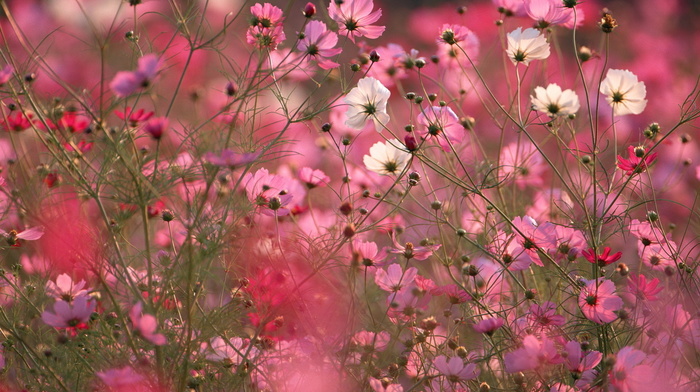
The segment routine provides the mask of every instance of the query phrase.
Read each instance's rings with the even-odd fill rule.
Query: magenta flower
[[[45,311],[42,314],[42,320],[48,325],[60,329],[69,329],[74,335],[76,329],[88,329],[87,324],[96,308],[96,302],[86,295],[81,295],[74,298],[72,303],[61,300],[56,301],[53,307],[53,312]]]
[[[591,263],[596,264],[601,267],[608,265],[617,261],[622,257],[622,252],[618,252],[614,254],[610,255],[611,249],[610,247],[605,247],[602,254],[596,255],[594,249],[590,248],[586,251],[581,252],[586,259]]]
[[[434,296],[446,295],[448,297],[450,304],[458,304],[466,302],[472,299],[469,293],[468,293],[462,288],[455,284],[448,284],[450,285],[441,286],[434,288],[430,290],[430,294]]]
[[[565,345],[566,359],[565,364],[570,372],[582,374],[581,373],[592,369],[599,364],[602,358],[602,353],[595,351],[582,352],[581,345],[578,341],[570,341]]]
[[[480,321],[476,324],[474,326],[475,331],[479,333],[483,333],[491,336],[497,330],[502,327],[505,321],[502,318],[494,317],[492,318],[486,318]]]
[[[414,281],[418,269],[414,267],[409,268],[404,272],[399,264],[391,264],[385,272],[383,269],[377,269],[375,276],[375,283],[383,290],[390,292],[397,292]]]
[[[446,356],[443,355],[436,357],[433,363],[437,370],[451,382],[455,383],[468,380],[471,380],[475,378],[480,374],[480,370],[475,364],[471,363],[465,364],[463,359],[459,357],[453,357],[448,360]]]
[[[660,286],[660,280],[657,278],[648,281],[645,275],[631,275],[627,281],[628,289],[628,295],[623,296],[631,302],[639,301],[642,302],[659,300],[657,295],[663,290],[663,286]]]
[[[364,37],[370,39],[375,39],[381,36],[385,29],[385,26],[371,26],[381,17],[382,13],[381,9],[372,12],[374,7],[373,0],[346,0],[341,2],[331,1],[329,8],[329,16],[339,24],[339,34],[347,35],[350,40],[354,43],[356,37]]]
[[[152,138],[156,140],[160,140],[162,136],[169,126],[169,120],[165,117],[159,117],[148,120],[144,126],[144,131],[148,133]]]
[[[392,236],[392,239],[394,247],[388,251],[391,253],[403,255],[407,260],[413,258],[417,260],[425,260],[441,247],[441,244],[433,245],[419,246],[415,246],[410,242],[405,243],[405,247],[399,244],[394,236]]]
[[[110,87],[115,94],[120,97],[125,97],[133,93],[140,88],[144,88],[149,86],[156,76],[161,65],[161,61],[156,54],[148,54],[138,59],[137,71],[121,71],[111,80]]]
[[[321,187],[326,185],[330,182],[330,178],[322,171],[318,169],[314,170],[309,167],[303,167],[299,172],[298,176],[300,181],[301,181],[310,189],[317,187]]]
[[[613,282],[602,278],[594,280],[586,281],[586,285],[581,290],[579,297],[579,305],[585,317],[594,322],[601,324],[610,323],[619,317],[614,312],[622,308],[623,302],[621,298],[615,294],[615,287]]]
[[[76,284],[68,274],[59,274],[55,281],[47,281],[45,288],[46,295],[53,297],[58,300],[62,300],[70,303],[75,298],[79,296],[87,295],[88,291],[84,289],[86,283],[83,279]]]
[[[8,82],[11,78],[13,73],[14,73],[14,69],[11,64],[7,64],[1,71],[0,69],[0,86],[2,86]]]
[[[656,152],[649,154],[646,153],[643,147],[628,146],[628,155],[629,159],[625,159],[620,155],[617,156],[618,160],[617,167],[624,171],[630,176],[646,171],[651,163],[657,158],[658,154]]]
[[[371,266],[376,265],[384,259],[388,255],[384,248],[379,251],[377,244],[373,242],[367,242],[359,240],[355,240],[352,245],[353,245],[354,252],[363,265],[367,266]]]
[[[157,320],[155,316],[147,314],[142,314],[142,310],[143,306],[141,302],[139,302],[133,306],[129,313],[133,328],[142,337],[155,345],[162,345],[166,344],[166,337],[162,334],[156,334],[155,331],[157,328]]]
[[[117,117],[128,122],[131,127],[135,127],[141,122],[146,121],[153,116],[154,112],[147,112],[143,109],[133,111],[131,107],[126,107],[125,111],[123,112],[116,110],[114,112]]]
[[[505,354],[504,358],[505,368],[506,372],[511,373],[537,369],[547,365],[562,363],[564,360],[559,353],[553,342],[543,335],[541,340],[532,335],[527,335],[523,340],[523,347],[512,352]]]
[[[297,48],[301,51],[314,58],[320,67],[324,69],[331,69],[339,66],[339,64],[329,59],[329,57],[335,56],[341,53],[342,49],[338,48],[334,48],[338,41],[337,34],[331,31],[327,30],[325,23],[315,20],[311,20],[306,26],[304,33],[304,38],[300,40]]]

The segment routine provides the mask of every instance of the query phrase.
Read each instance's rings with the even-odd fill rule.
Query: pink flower
[[[269,173],[266,169],[260,169],[254,173],[248,173],[243,177],[242,182],[245,188],[249,200],[261,208],[260,212],[269,216],[284,216],[290,213],[290,203],[295,196],[302,200],[307,193],[298,181]]]
[[[339,48],[333,48],[337,43],[338,38],[334,32],[327,30],[325,23],[315,20],[311,20],[306,26],[303,39],[301,39],[297,47],[300,51],[304,52],[315,59],[320,67],[324,69],[331,69],[339,66],[339,64],[327,58],[340,54],[343,50]]]
[[[528,186],[540,187],[543,183],[543,175],[546,170],[543,159],[541,154],[533,144],[529,142],[514,142],[502,148],[501,155],[501,180],[514,179],[518,187],[522,189]]]
[[[96,373],[97,376],[107,387],[106,391],[111,392],[165,392],[165,389],[158,385],[141,374],[137,373],[134,369],[129,366],[116,369],[111,369],[101,372]]]
[[[451,304],[458,304],[466,302],[472,299],[470,295],[462,288],[455,284],[451,284],[449,285],[441,286],[434,288],[430,290],[430,294],[434,296],[446,295],[448,297]]]
[[[594,322],[601,324],[610,323],[619,317],[614,313],[622,308],[623,302],[621,298],[614,294],[615,287],[613,282],[602,278],[594,280],[586,281],[586,285],[581,290],[579,297],[579,305],[585,317]]]
[[[448,381],[455,383],[476,378],[480,374],[480,370],[475,364],[471,363],[465,364],[463,359],[459,357],[453,357],[448,360],[446,356],[442,355],[435,358],[433,363],[437,370],[446,377]]]
[[[149,120],[144,126],[144,131],[148,133],[152,138],[156,140],[160,140],[165,131],[168,129],[169,124],[169,120],[165,117],[156,117],[158,118],[153,118]]]
[[[480,321],[476,324],[474,326],[475,331],[477,332],[486,334],[490,336],[498,329],[502,327],[505,321],[501,318],[495,317],[497,318],[486,318]]]
[[[359,259],[362,264],[366,266],[373,266],[382,261],[387,255],[386,249],[378,250],[377,244],[373,242],[366,242],[359,240],[354,240],[353,243],[353,248],[355,253]]]
[[[399,264],[391,264],[385,272],[383,269],[377,269],[375,276],[375,283],[383,290],[390,292],[397,292],[414,281],[417,273],[417,268],[413,267],[409,268],[404,272]]]
[[[115,111],[116,116],[121,119],[127,121],[131,127],[136,127],[140,121],[141,122],[146,121],[153,116],[154,112],[147,112],[143,109],[132,111],[132,107],[126,107],[124,112],[119,111]]]
[[[374,332],[364,331],[360,331],[353,336],[352,341],[359,346],[363,348],[361,349],[366,352],[377,351],[382,351],[386,349],[391,337],[388,332],[384,331],[378,333]]]
[[[44,234],[44,228],[40,226],[36,226],[22,231],[12,230],[6,232],[0,228],[0,235],[4,237],[8,245],[13,246],[20,246],[20,240],[37,240],[41,238]]]
[[[11,64],[7,64],[1,71],[0,69],[0,86],[2,86],[8,82],[11,78],[13,73],[14,73],[14,69]]]
[[[608,378],[617,391],[624,392],[649,392],[661,390],[656,387],[653,382],[657,372],[650,366],[645,364],[641,364],[646,358],[646,353],[628,346],[623,348],[618,352],[612,369],[609,373]]]
[[[256,347],[249,347],[250,345],[249,340],[236,337],[226,340],[221,337],[216,337],[211,340],[209,347],[215,352],[206,355],[206,358],[212,361],[223,362],[229,365],[237,366],[243,362],[248,358],[252,358],[258,355],[259,351]]]
[[[498,9],[502,13],[506,16],[526,16],[525,6],[522,0],[492,0],[492,2]]]
[[[417,260],[424,260],[431,256],[433,252],[438,250],[441,246],[440,244],[436,245],[419,246],[417,247],[410,242],[405,243],[405,246],[400,245],[397,241],[393,235],[392,237],[394,248],[390,249],[389,253],[399,254],[403,255],[407,259],[415,258]]]
[[[225,149],[218,155],[214,153],[207,153],[203,158],[213,165],[221,167],[227,167],[232,170],[239,167],[249,164],[259,157],[260,153],[256,152],[239,154],[227,149]]]
[[[659,286],[660,281],[657,277],[648,282],[646,276],[639,274],[641,275],[631,275],[627,281],[629,295],[623,296],[631,302],[639,301],[642,302],[660,300],[657,296],[663,289],[663,286]]]
[[[626,172],[626,174],[630,176],[641,173],[647,170],[648,166],[657,158],[658,154],[655,152],[648,155],[643,147],[628,146],[628,153],[629,159],[625,159],[620,155],[617,156],[618,160],[617,167]]]
[[[580,343],[576,341],[570,341],[565,345],[566,359],[565,364],[570,372],[582,374],[585,371],[593,369],[602,360],[602,353],[595,351],[589,351],[585,353],[582,352]]]
[[[449,107],[443,106],[432,106],[424,110],[419,114],[417,120],[424,128],[419,129],[419,133],[423,138],[432,137],[436,138],[438,143],[444,151],[449,152],[454,145],[462,142],[465,132],[465,128],[461,125],[458,117]]]
[[[545,28],[551,25],[562,24],[567,22],[571,17],[572,9],[564,7],[561,0],[525,0],[525,10],[528,16],[537,22],[537,26],[540,28]]]
[[[466,27],[461,25],[457,25],[443,24],[440,30],[440,35],[437,41],[439,44],[443,44],[452,45],[459,44],[463,42],[468,42],[472,41],[472,37],[474,34],[471,30]],[[470,52],[469,55],[473,55]]]
[[[282,23],[284,19],[283,12],[280,8],[268,3],[261,4],[257,3],[255,5],[251,6],[250,11],[253,17],[250,22],[251,26],[257,26],[259,25],[268,28]]]
[[[310,189],[321,186],[325,186],[330,182],[330,178],[322,171],[317,169],[315,170],[308,167],[303,167],[299,172],[298,176],[300,181],[301,181]]]
[[[110,87],[115,94],[120,97],[125,97],[133,93],[138,89],[148,87],[156,76],[161,65],[161,61],[156,54],[148,54],[138,59],[137,71],[122,71],[118,72],[111,82]]]
[[[622,257],[622,252],[618,252],[614,254],[610,255],[611,249],[610,247],[605,247],[602,254],[598,255],[595,254],[595,250],[593,248],[589,248],[588,251],[582,251],[583,256],[591,263],[596,264],[601,267],[608,265],[617,261]]]
[[[557,305],[550,301],[546,301],[540,305],[538,304],[531,304],[527,317],[530,322],[541,328],[546,328],[552,326],[560,326],[565,324],[566,320],[564,316],[556,314]]]
[[[402,385],[398,384],[389,384],[384,387],[383,382],[370,376],[369,381],[370,386],[374,392],[404,392]]]
[[[88,291],[84,289],[86,282],[82,279],[76,284],[68,274],[59,274],[55,281],[49,281],[46,283],[45,290],[47,295],[53,297],[58,300],[63,300],[67,302],[71,302],[75,298],[79,296],[87,295]]]
[[[523,347],[512,352],[506,353],[504,357],[505,369],[507,373],[512,373],[536,369],[548,365],[561,363],[565,360],[560,356],[558,351],[553,342],[543,335],[541,340],[532,335],[527,335],[523,340]]]
[[[142,314],[143,303],[139,302],[133,306],[129,314],[134,330],[142,337],[155,345],[162,345],[166,344],[166,337],[162,334],[156,334],[155,331],[157,328],[157,320],[154,315]]]
[[[31,127],[34,122],[35,124],[34,114],[29,112],[25,113],[18,110],[13,112],[8,115],[2,113],[2,117],[3,117],[0,121],[0,127],[6,131],[12,131],[19,132],[27,129]]]
[[[370,39],[375,39],[381,36],[385,29],[385,26],[371,26],[381,17],[382,13],[381,9],[372,12],[374,7],[373,0],[346,0],[341,2],[331,1],[329,8],[329,16],[339,24],[339,34],[347,35],[350,40],[355,43],[355,37],[364,37]]]
[[[96,308],[96,302],[86,295],[82,295],[75,298],[72,303],[61,300],[56,301],[53,307],[53,312],[45,311],[42,314],[42,320],[48,325],[60,329],[67,329],[74,335],[76,329],[88,329],[87,324]]]
[[[58,126],[62,129],[66,130],[72,133],[81,133],[85,131],[89,126],[91,122],[90,118],[85,116],[81,115],[74,111],[66,111],[58,122]]]

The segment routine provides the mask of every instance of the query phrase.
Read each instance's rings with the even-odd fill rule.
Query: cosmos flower
[[[548,58],[550,54],[550,47],[545,37],[537,29],[529,28],[524,30],[520,27],[507,35],[508,46],[506,52],[514,65],[521,63],[528,65],[531,60],[540,60]]]
[[[360,130],[365,127],[367,120],[371,120],[375,123],[375,128],[378,132],[382,131],[383,126],[389,122],[390,118],[387,112],[387,103],[390,96],[390,91],[375,78],[367,77],[359,80],[357,86],[350,91],[343,101],[350,106],[346,113],[347,119],[345,123],[349,127]]]
[[[402,148],[402,144],[395,138],[384,143],[378,142],[371,147],[369,151],[369,155],[364,156],[363,161],[367,169],[374,172],[382,175],[397,174],[403,172],[411,159],[411,154]]]
[[[610,323],[619,317],[614,312],[622,308],[623,302],[621,298],[615,294],[615,287],[614,282],[600,278],[595,280],[586,281],[586,285],[581,290],[579,297],[579,305],[585,317],[594,322],[601,324]]]
[[[381,17],[382,13],[381,9],[372,12],[374,5],[373,0],[347,0],[342,2],[331,1],[328,11],[330,17],[338,23],[339,27],[339,33],[342,35],[347,35],[352,42],[355,42],[355,38],[364,37],[370,39],[375,39],[381,36],[385,30],[385,26],[371,26]]]
[[[133,93],[138,89],[148,87],[155,78],[162,63],[157,54],[147,54],[139,59],[136,71],[121,71],[117,73],[110,83],[111,90],[119,97],[125,97]]]
[[[643,112],[647,104],[646,95],[646,88],[644,82],[639,82],[637,76],[628,70],[609,69],[605,78],[600,87],[600,93],[606,96],[606,101],[610,104],[613,109],[614,115],[619,116],[629,114],[639,114]]]
[[[568,116],[576,113],[580,107],[579,99],[575,92],[569,89],[562,91],[561,87],[556,84],[549,84],[546,88],[540,87],[535,87],[535,96],[531,96],[531,102],[534,109],[544,113],[551,117],[555,117]]]
[[[618,155],[618,161],[617,165],[621,170],[625,171],[627,175],[631,176],[645,171],[651,163],[655,160],[658,155],[659,154],[655,152],[648,155],[643,147],[628,146],[628,159],[624,158],[620,155]]]
[[[337,34],[327,29],[326,24],[320,21],[313,20],[307,23],[304,33],[304,38],[298,42],[297,49],[303,52],[308,56],[315,59],[321,69],[331,69],[339,66],[339,64],[329,59],[330,57],[338,55],[342,52],[342,48],[334,48],[338,41]]]

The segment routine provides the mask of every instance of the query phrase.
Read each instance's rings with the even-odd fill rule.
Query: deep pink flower
[[[660,300],[657,296],[663,289],[663,286],[660,286],[660,281],[657,277],[647,282],[647,277],[641,274],[639,275],[631,275],[627,281],[629,295],[625,297],[631,302],[639,301],[642,302]]]
[[[430,290],[430,294],[434,296],[446,295],[448,297],[451,304],[458,304],[466,302],[472,299],[469,293],[468,293],[462,288],[455,284],[450,284],[448,285],[436,287]]]
[[[144,131],[148,133],[152,138],[156,140],[160,140],[165,131],[168,129],[169,123],[168,118],[164,117],[151,118],[153,119],[148,120],[144,126]]]
[[[582,374],[581,373],[592,369],[599,364],[602,358],[602,353],[595,351],[589,351],[584,353],[581,348],[581,344],[576,341],[570,341],[565,345],[566,359],[565,364],[570,372]]]
[[[153,116],[154,112],[147,112],[143,109],[132,111],[132,107],[126,107],[125,111],[123,112],[116,110],[115,111],[116,116],[121,119],[127,121],[131,127],[135,127],[141,122],[146,121]]]
[[[562,363],[564,360],[555,346],[553,341],[549,340],[546,335],[543,335],[541,340],[532,335],[526,335],[523,340],[523,347],[509,353],[506,353],[504,357],[505,368],[506,372],[511,373],[537,369],[544,366]]]
[[[81,133],[85,131],[90,125],[91,121],[89,117],[81,115],[74,111],[66,111],[58,122],[58,126],[62,129],[66,130],[72,133]]]
[[[18,110],[17,110],[4,117],[3,119],[0,119],[0,127],[6,131],[13,131],[17,132],[25,130],[31,127],[35,122],[33,113],[24,113]]]
[[[586,281],[586,285],[581,290],[579,297],[579,305],[585,317],[594,322],[601,324],[610,323],[619,317],[614,312],[622,308],[623,302],[621,298],[615,294],[615,286],[613,282],[602,278],[594,280]]]
[[[382,13],[381,9],[372,12],[374,5],[373,0],[345,0],[341,2],[331,1],[329,8],[329,16],[339,24],[339,34],[346,35],[354,43],[356,37],[364,37],[370,39],[375,39],[381,36],[385,29],[385,26],[371,26],[381,17]]]
[[[586,259],[591,263],[596,264],[601,267],[608,265],[617,261],[622,257],[622,252],[618,252],[614,254],[610,255],[611,249],[610,247],[605,247],[602,254],[596,255],[594,249],[590,248],[586,251],[581,252]]]
[[[331,31],[327,30],[325,23],[315,20],[311,20],[306,26],[304,33],[304,38],[299,41],[297,48],[316,60],[319,66],[324,69],[331,69],[339,66],[339,64],[329,59],[329,57],[335,56],[341,53],[342,49],[338,48],[334,48],[338,41],[337,34]]]
[[[531,323],[541,328],[545,328],[553,326],[560,326],[565,324],[566,320],[564,316],[556,314],[557,305],[549,300],[540,305],[538,304],[531,304],[527,317]]]
[[[310,189],[317,187],[321,187],[326,185],[330,182],[330,178],[322,171],[318,169],[313,169],[309,167],[303,167],[299,172],[298,176],[300,181],[301,181]]]
[[[629,159],[625,159],[620,155],[618,155],[618,161],[617,165],[621,170],[625,171],[627,175],[631,176],[646,171],[651,163],[657,158],[658,154],[656,152],[649,154],[641,147],[628,146],[628,153]]]
[[[162,345],[166,344],[166,337],[162,334],[156,334],[155,331],[158,326],[155,316],[147,314],[142,314],[142,310],[143,306],[141,302],[139,302],[133,306],[129,313],[133,328],[143,338],[155,345]]]

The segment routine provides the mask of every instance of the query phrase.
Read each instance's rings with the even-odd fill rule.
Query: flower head
[[[379,132],[382,132],[382,127],[389,122],[390,118],[387,112],[387,103],[390,96],[390,91],[375,78],[366,77],[359,80],[357,86],[350,91],[343,101],[350,106],[346,113],[347,119],[345,123],[349,127],[360,130],[364,128],[367,120],[372,119],[375,125],[375,129]]]
[[[599,279],[587,281],[585,287],[582,288],[579,297],[579,305],[585,317],[594,322],[601,324],[610,323],[619,317],[613,312],[620,310],[623,304],[622,299],[615,294],[615,287],[614,282],[600,278]]]
[[[550,54],[550,48],[545,37],[537,29],[529,28],[524,30],[520,27],[507,35],[508,46],[506,51],[514,66],[521,62],[527,66],[531,60],[540,60],[548,58]]]
[[[142,314],[142,310],[143,306],[141,302],[139,302],[133,306],[129,313],[130,318],[134,330],[138,332],[140,336],[155,345],[162,345],[166,344],[166,337],[162,334],[156,334],[155,331],[157,328],[157,320],[154,315]]]
[[[363,161],[368,170],[375,172],[382,175],[397,174],[401,173],[407,166],[411,158],[411,154],[402,148],[402,144],[395,138],[384,143],[378,142],[371,147],[369,151],[370,155],[365,155]]]
[[[658,153],[647,154],[643,147],[628,146],[628,159],[624,158],[620,155],[618,155],[618,161],[617,165],[621,170],[625,171],[627,175],[632,176],[632,175],[644,172],[648,167],[657,157]]]
[[[606,96],[606,100],[611,106],[615,115],[618,116],[629,114],[640,114],[645,108],[647,103],[646,96],[646,88],[644,82],[639,82],[637,76],[628,70],[609,69],[606,76],[601,85],[600,92]]]
[[[480,374],[480,370],[475,364],[471,363],[465,364],[463,359],[457,356],[448,359],[446,356],[442,355],[435,358],[433,363],[438,371],[447,378],[448,381],[456,383],[461,381],[474,379]]]
[[[55,281],[47,281],[45,288],[46,294],[58,300],[63,300],[67,302],[71,302],[75,298],[82,295],[87,295],[87,290],[84,289],[86,282],[82,280],[76,283],[73,280],[68,274],[59,274]]]
[[[381,17],[382,13],[381,9],[372,12],[374,7],[373,0],[346,0],[341,2],[331,1],[329,8],[329,16],[339,24],[339,33],[343,35],[347,35],[350,40],[354,42],[356,37],[364,37],[370,39],[375,39],[381,36],[385,29],[385,26],[371,26]]]
[[[424,128],[419,129],[419,133],[425,138],[430,137],[436,138],[438,143],[444,151],[449,152],[451,149],[451,145],[458,144],[462,142],[465,131],[464,127],[460,123],[459,119],[452,109],[446,106],[432,106],[422,111],[418,116],[417,120]]]
[[[469,42],[472,41],[474,34],[471,30],[464,26],[456,25],[444,24],[440,30],[440,35],[437,42],[449,45],[453,45],[458,44],[465,41]]]
[[[261,49],[266,48],[273,50],[286,38],[283,29],[282,22],[284,19],[282,10],[278,7],[274,6],[269,3],[261,4],[258,3],[250,8],[252,16],[249,29],[246,34],[246,39],[248,43]]]
[[[125,97],[133,93],[138,89],[148,87],[155,77],[162,63],[156,54],[148,54],[138,59],[138,65],[136,71],[121,71],[111,80],[110,87],[115,94],[120,97]]]
[[[620,259],[622,255],[622,252],[618,252],[614,254],[610,255],[611,249],[610,247],[605,247],[602,254],[596,255],[594,248],[589,248],[588,251],[582,251],[583,256],[590,262],[598,265],[601,267],[608,265]]]
[[[329,59],[329,57],[336,56],[342,52],[342,48],[333,48],[337,43],[338,39],[336,33],[328,30],[326,24],[320,21],[312,20],[306,25],[304,33],[304,38],[299,41],[297,48],[316,60],[319,66],[323,69],[331,69],[339,66],[339,64]]]
[[[73,299],[72,304],[62,300],[56,301],[53,307],[53,312],[45,311],[42,314],[42,319],[46,324],[59,329],[68,329],[74,334],[76,329],[88,329],[87,324],[96,307],[96,302],[87,295],[81,295]]]
[[[562,91],[561,87],[556,84],[549,84],[546,88],[540,87],[535,87],[535,96],[531,96],[531,102],[534,109],[544,113],[551,117],[568,116],[576,113],[580,107],[579,99],[575,92],[569,89]]]

